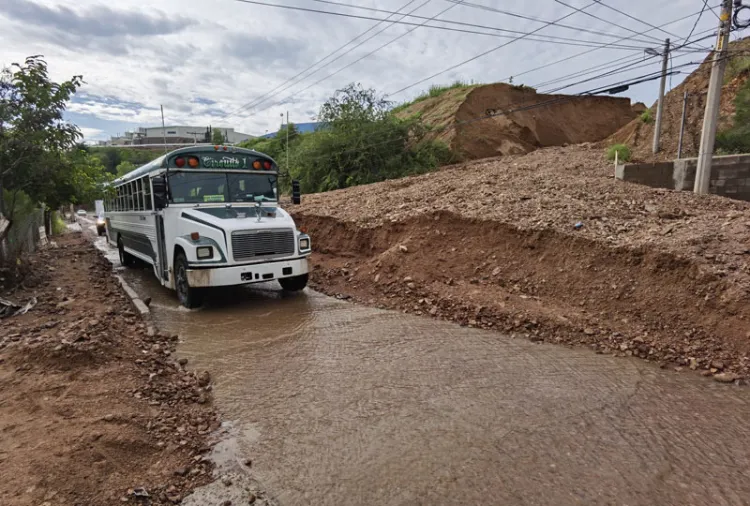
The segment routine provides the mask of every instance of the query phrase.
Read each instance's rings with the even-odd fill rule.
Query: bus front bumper
[[[307,256],[295,259],[246,265],[205,268],[191,268],[187,270],[188,284],[195,288],[221,286],[228,286],[271,281],[283,278],[293,277],[309,273]]]

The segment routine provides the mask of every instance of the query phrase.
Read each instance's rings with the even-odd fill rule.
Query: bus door
[[[155,214],[155,218],[157,242],[158,258],[156,263],[159,277],[162,282],[169,280],[168,271],[168,263],[167,258],[165,237],[164,222],[162,211],[157,211]]]

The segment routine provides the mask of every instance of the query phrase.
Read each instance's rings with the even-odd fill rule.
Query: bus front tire
[[[279,282],[283,290],[288,291],[299,291],[303,290],[306,286],[308,282],[308,274],[304,274],[302,275],[279,279]]]
[[[178,299],[183,306],[189,309],[199,307],[202,303],[202,293],[199,289],[190,287],[187,275],[188,264],[184,253],[178,253],[175,260],[175,282]]]
[[[130,254],[125,251],[123,242],[121,236],[118,240],[118,249],[120,262],[122,266],[128,266],[132,265],[134,261],[134,257]]]

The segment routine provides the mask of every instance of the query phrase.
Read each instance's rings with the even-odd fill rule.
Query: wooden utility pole
[[[694,192],[700,194],[707,194],[709,189],[712,161],[720,103],[721,91],[727,59],[727,48],[731,26],[732,0],[722,0],[722,7],[719,28],[716,45],[713,54],[712,68],[707,96],[696,175],[694,186]]]

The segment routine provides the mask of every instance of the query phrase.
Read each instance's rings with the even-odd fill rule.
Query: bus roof
[[[251,149],[232,146],[198,145],[190,145],[170,152],[148,163],[137,168],[123,176],[113,181],[111,184],[116,186],[139,178],[150,173],[167,167],[167,162],[176,155],[183,154],[217,153],[238,154],[242,154],[259,156],[270,160],[275,164],[274,160],[266,154]]]

